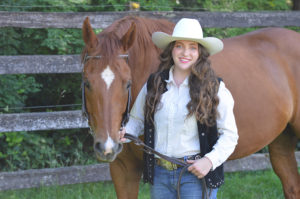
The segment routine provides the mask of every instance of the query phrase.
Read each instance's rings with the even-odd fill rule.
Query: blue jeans
[[[151,187],[151,199],[177,199],[177,184],[180,173],[183,168],[179,168],[176,170],[170,171],[163,168],[155,164],[154,183]],[[181,199],[202,199],[202,184],[200,180],[194,175],[188,171],[185,171],[181,179],[180,189]],[[217,193],[218,189],[209,189],[208,187],[208,192],[212,191],[209,199],[217,199]]]

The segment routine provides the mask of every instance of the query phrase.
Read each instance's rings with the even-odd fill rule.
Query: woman
[[[224,82],[217,77],[210,65],[209,56],[219,52],[223,49],[222,41],[213,37],[203,38],[202,28],[197,20],[184,18],[175,25],[172,36],[162,32],[154,32],[151,38],[157,47],[164,49],[160,57],[161,61],[157,72],[151,75],[141,90],[132,108],[129,121],[124,130],[120,133],[122,142],[127,142],[123,137],[125,132],[137,136],[144,134],[145,143],[161,153],[175,158],[179,158],[190,164],[188,171],[183,174],[180,187],[181,198],[201,198],[204,193],[200,179],[204,178],[210,193],[210,198],[216,198],[218,189],[224,182],[223,164],[234,150],[238,139],[237,129],[233,112],[234,101],[229,91],[225,86]],[[178,166],[154,156],[144,153],[144,171],[143,175],[144,181],[151,183],[151,198],[176,198],[177,189],[176,184],[182,167]]]

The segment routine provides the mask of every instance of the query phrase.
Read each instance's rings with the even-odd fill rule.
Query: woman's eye
[[[191,50],[197,50],[197,47],[193,46],[192,45]]]

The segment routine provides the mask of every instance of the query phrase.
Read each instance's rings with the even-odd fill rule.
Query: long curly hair
[[[191,68],[191,72],[188,83],[189,85],[189,92],[191,100],[187,103],[188,114],[187,118],[194,114],[196,118],[200,123],[208,126],[212,126],[216,124],[216,120],[218,116],[217,106],[219,103],[219,99],[217,95],[219,86],[219,82],[217,77],[214,71],[211,67],[211,63],[209,59],[208,60],[209,55],[208,51],[201,45],[199,43],[199,57],[195,64]],[[157,71],[153,75],[153,82],[149,82],[153,85],[150,88],[147,92],[145,106],[144,108],[145,118],[146,121],[152,122],[152,116],[160,105],[161,96],[164,91],[163,82],[161,76],[162,71],[169,69],[175,64],[172,57],[172,50],[175,44],[175,41],[169,44],[164,51],[160,54],[160,64]]]

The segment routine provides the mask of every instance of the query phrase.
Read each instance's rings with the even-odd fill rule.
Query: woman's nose
[[[184,48],[183,49],[183,55],[188,55],[188,49]]]

